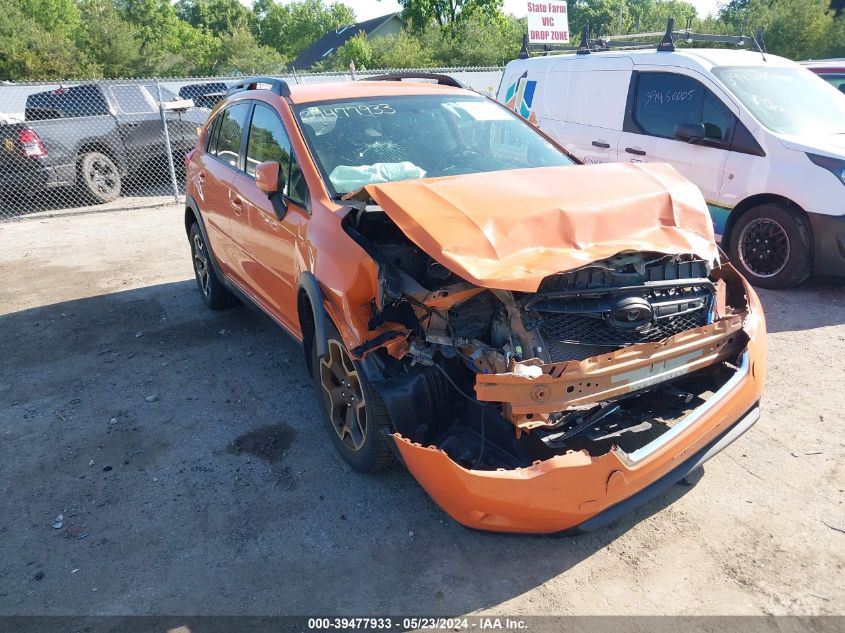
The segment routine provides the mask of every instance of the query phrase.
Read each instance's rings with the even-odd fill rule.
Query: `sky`
[[[361,21],[400,10],[398,3],[394,0],[343,0],[346,5],[353,7],[357,19]],[[527,0],[504,0],[504,12],[521,17],[526,16]],[[717,5],[717,0],[687,0],[695,5],[700,17],[705,17],[711,13],[715,13]]]

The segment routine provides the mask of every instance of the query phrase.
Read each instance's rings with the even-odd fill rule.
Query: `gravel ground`
[[[298,346],[266,319],[243,307],[217,314],[205,310],[193,280],[180,208],[174,206],[0,223],[0,551],[0,614],[460,614],[480,611],[508,614],[842,614],[845,603],[845,531],[842,412],[845,407],[845,286],[817,280],[790,292],[763,292],[770,331],[770,374],[759,424],[709,464],[705,476],[693,487],[676,486],[661,499],[599,533],[567,539],[482,534],[464,529],[446,517],[401,467],[376,477],[355,474],[336,456],[317,418],[316,403]]]

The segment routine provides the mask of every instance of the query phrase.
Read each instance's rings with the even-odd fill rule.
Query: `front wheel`
[[[749,210],[740,217],[732,231],[729,250],[732,261],[751,284],[762,288],[777,289],[786,288],[800,283],[809,277],[811,272],[811,232],[802,216],[783,205],[772,203],[758,206]]]
[[[381,399],[363,375],[357,363],[351,359],[337,330],[330,324],[327,338],[328,350],[324,357],[317,356],[317,344],[311,343],[314,385],[327,431],[335,448],[346,462],[354,469],[361,472],[372,472],[387,469],[395,463],[395,457],[383,432],[393,430],[390,415]]]

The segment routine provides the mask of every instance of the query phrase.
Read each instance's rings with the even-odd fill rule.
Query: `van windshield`
[[[333,194],[348,193],[368,184],[418,178],[573,164],[569,157],[535,131],[532,126],[502,106],[482,97],[425,95],[360,99],[300,106],[295,110],[307,143]]]
[[[726,67],[714,68],[713,72],[732,93],[746,106],[760,123],[774,132],[797,135],[823,135],[845,133],[845,96],[830,85],[806,69],[793,67]]]

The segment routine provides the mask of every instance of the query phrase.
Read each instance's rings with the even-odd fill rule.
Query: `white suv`
[[[672,51],[622,51],[546,56],[512,61],[506,67],[497,98],[554,137],[573,154],[588,163],[616,161],[667,162],[699,186],[709,205],[716,230],[732,259],[753,284],[777,289],[798,283],[813,273],[845,275],[845,96],[806,69],[787,59],[757,52],[722,49],[685,49]]]

